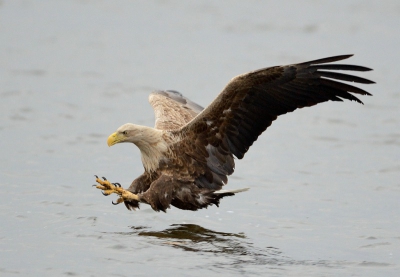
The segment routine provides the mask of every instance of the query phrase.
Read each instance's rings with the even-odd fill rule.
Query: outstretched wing
[[[330,100],[335,101],[352,100],[363,103],[352,94],[371,95],[367,92],[354,86],[340,82],[340,80],[366,84],[375,83],[369,80],[356,76],[330,71],[334,70],[367,71],[372,70],[361,66],[341,64],[327,64],[351,57],[353,55],[342,55],[303,63],[284,66],[278,66],[262,69],[238,76],[232,79],[214,101],[190,122],[174,133],[182,138],[173,149],[179,149],[202,164],[206,164],[209,170],[195,177],[198,185],[211,188],[218,189],[226,182],[226,175],[232,174],[234,165],[232,155],[241,159],[261,133],[280,115],[293,111],[298,108],[306,107]]]
[[[176,91],[166,90],[168,91],[156,91],[152,92],[149,96],[149,101],[153,108],[155,113],[155,128],[162,130],[171,130],[178,129],[186,124],[194,118],[199,113],[204,109],[197,104],[184,97],[183,95]]]

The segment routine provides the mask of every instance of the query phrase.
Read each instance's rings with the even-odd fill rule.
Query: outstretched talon
[[[112,201],[112,204],[116,205],[121,203],[125,201],[134,200],[139,201],[139,199],[137,195],[130,192],[121,187],[122,186],[118,183],[111,183],[104,177],[101,179],[96,175],[95,174],[97,185],[92,185],[94,186],[98,189],[102,190],[102,195],[107,196],[113,193],[117,194],[120,196],[117,200],[116,202]]]
[[[112,201],[113,206],[114,205],[117,205],[123,202],[124,201],[122,197],[119,197],[116,202]]]

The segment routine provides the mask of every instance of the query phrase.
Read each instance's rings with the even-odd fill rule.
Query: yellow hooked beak
[[[107,143],[109,147],[113,145],[123,141],[124,137],[119,133],[116,132],[112,134],[108,137],[107,142]]]

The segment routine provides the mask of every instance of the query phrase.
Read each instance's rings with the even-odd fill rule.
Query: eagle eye
[[[123,131],[122,134],[127,135],[127,131]]]

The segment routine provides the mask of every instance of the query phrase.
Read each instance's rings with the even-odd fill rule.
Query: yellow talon
[[[95,188],[102,190],[102,194],[106,196],[107,196],[113,193],[120,195],[116,202],[111,202],[115,205],[119,204],[127,200],[134,200],[139,201],[139,197],[137,195],[130,192],[122,188],[120,184],[119,183],[115,183],[115,184],[111,183],[104,177],[103,176],[101,180],[98,176],[95,175],[96,179],[95,181],[99,184],[93,186],[97,187]]]

